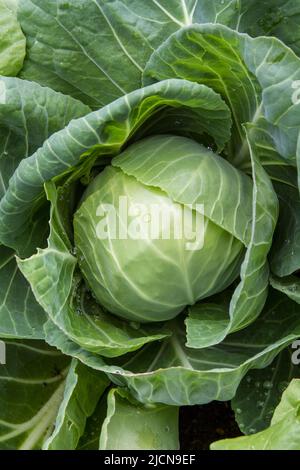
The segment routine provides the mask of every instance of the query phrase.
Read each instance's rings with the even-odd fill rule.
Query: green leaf
[[[240,49],[244,48],[245,37],[233,31],[219,25],[196,25],[181,30],[174,34],[153,53],[146,66],[143,77],[145,85],[166,78],[183,78],[209,86],[222,96],[231,110],[233,122],[233,131],[229,150],[229,159],[237,166],[241,165],[248,156],[248,152],[243,127],[243,123],[255,121],[261,114],[261,106],[260,88],[258,83],[241,56]]]
[[[275,291],[271,291],[265,310],[255,322],[246,329],[231,335],[219,345],[198,350],[185,347],[185,335],[182,318],[173,321],[169,326],[173,330],[173,335],[165,340],[147,345],[137,353],[116,359],[104,361],[101,357],[86,351],[73,342],[51,322],[47,322],[45,330],[48,343],[55,346],[65,354],[75,357],[90,367],[108,374],[114,383],[128,387],[132,395],[139,401],[143,403],[162,403],[179,406],[209,403],[214,400],[225,401],[232,399],[242,379],[250,369],[267,367],[280,352],[300,336],[300,322],[298,305],[281,294]]]
[[[15,258],[14,252],[10,249],[0,246],[0,338],[19,338],[42,339],[44,335],[43,330],[43,325],[46,320],[46,316],[43,310],[36,301],[29,285],[19,270]]]
[[[81,436],[83,435],[87,418],[92,415],[99,399],[110,382],[104,374],[100,374],[73,359],[66,380],[64,396],[59,409],[54,430],[52,434],[43,445],[44,450],[75,450]]]
[[[273,288],[285,294],[291,299],[299,304],[300,304],[300,281],[299,277],[290,275],[284,278],[280,278],[273,276],[271,277],[270,282]]]
[[[14,78],[1,77],[0,82],[2,92],[0,104],[0,198],[3,196],[8,186],[8,182],[21,160],[28,157],[39,148],[48,137],[62,128],[73,118],[83,115],[89,111],[88,107],[73,99],[36,84]],[[46,319],[44,312],[35,299],[29,286],[22,275],[18,270],[13,251],[0,246],[1,267],[0,274],[0,316],[1,320],[0,335],[4,337],[43,338],[43,324]],[[38,212],[28,216],[30,223],[30,228],[22,242],[19,251],[28,256],[35,252],[37,246],[43,245],[48,232],[48,215]],[[10,213],[14,212],[10,207]]]
[[[27,54],[21,77],[35,81],[72,96],[93,107],[98,108],[114,100],[120,96],[140,87],[142,71],[152,52],[172,34],[181,28],[196,23],[220,23],[242,32],[248,32],[251,36],[264,35],[277,36],[299,53],[299,6],[297,0],[225,0],[220,1],[202,0],[159,0],[143,2],[136,0],[120,0],[116,2],[109,2],[105,0],[96,0],[92,2],[88,0],[49,1],[41,0],[19,0],[18,17],[27,40]],[[101,44],[100,50],[96,45]]]
[[[14,4],[11,0],[0,0],[0,75],[14,76],[17,75],[21,68],[25,57],[25,49],[26,41],[18,22]],[[0,83],[0,102],[3,89]]]
[[[300,374],[299,365],[294,365],[292,359],[290,349],[284,349],[278,356],[269,367],[259,370],[250,370],[238,388],[236,396],[232,400],[231,405],[235,413],[236,420],[241,430],[245,434],[252,434],[267,428],[271,422],[275,407],[279,404],[282,394],[289,384],[292,378],[299,378]]]
[[[21,0],[19,4],[18,17],[27,40],[28,52],[21,77],[35,81],[72,96],[93,107],[98,108],[139,87],[141,73],[148,58],[154,49],[170,34],[178,28],[181,18],[175,22],[172,17],[162,11],[158,2],[144,4],[136,1],[109,2],[102,0],[91,1],[85,0],[73,0],[68,2],[35,0]],[[180,17],[184,12],[179,11]]]
[[[300,203],[299,190],[290,184],[275,183],[275,188],[280,204],[280,213],[279,222],[275,232],[274,240],[271,253],[270,265],[273,273],[280,277],[288,276],[297,271],[300,267]]]
[[[143,405],[133,400],[129,393],[124,390],[118,389],[113,389],[108,393],[107,404],[107,416],[104,421],[100,438],[100,450],[178,450],[179,446],[178,425],[178,408],[173,406],[161,405]]]
[[[65,127],[72,119],[83,115],[89,112],[89,108],[81,103],[69,97],[40,86],[38,84],[14,78],[0,77],[0,170],[1,174],[0,181],[0,200],[7,189],[9,181],[14,172],[21,160],[27,158],[41,146],[50,135]]]
[[[248,325],[263,308],[267,296],[269,271],[267,257],[272,243],[272,239],[277,221],[278,217],[278,201],[271,182],[267,174],[260,163],[260,152],[259,143],[256,138],[256,128],[248,125],[245,130],[249,147],[252,166],[253,192],[253,208],[251,240],[241,270],[241,281],[234,293],[230,305],[230,315],[231,323],[229,332],[238,330]]]
[[[1,450],[16,449],[28,450],[41,448],[44,440],[52,430],[60,404],[64,396],[65,380],[69,366],[69,359],[42,342],[36,341],[6,341],[6,365],[1,365],[0,370],[0,446]]]
[[[236,6],[241,9],[238,14],[237,29],[242,32],[246,32],[251,36],[275,36],[282,40],[286,45],[290,47],[300,56],[300,29],[299,25],[300,9],[298,0],[257,0],[253,1],[245,0],[241,0],[239,7],[236,1]],[[229,0],[226,0],[226,3],[233,3]]]
[[[221,25],[204,24],[187,27],[170,36],[152,55],[145,68],[144,75],[144,83],[148,84],[169,78],[182,78],[206,84],[222,95],[231,109],[235,126],[232,138],[232,144],[229,150],[229,157],[237,165],[241,165],[248,159],[247,143],[242,128],[243,123],[257,123],[262,114],[273,126],[272,135],[278,151],[287,159],[295,164],[300,125],[299,104],[295,97],[295,86],[300,78],[300,59],[287,47],[277,39],[264,37],[254,38],[239,33]]]
[[[84,433],[80,439],[77,450],[99,450],[99,443],[101,431],[104,420],[106,416],[107,408],[107,396],[108,395],[104,394],[98,403],[94,412],[87,420],[85,429]]]
[[[300,450],[300,379],[293,379],[286,391],[284,392],[280,403],[276,409],[272,419],[271,426],[265,430],[253,435],[218,441],[211,445],[211,450]]]
[[[116,2],[109,2],[105,0],[71,0],[64,2],[57,0],[49,2],[42,0],[19,0],[18,17],[27,40],[27,54],[22,74],[23,78],[35,81],[72,96],[93,107],[98,108],[140,87],[142,70],[151,54],[168,36],[182,27],[190,24],[194,21],[207,22],[226,21],[236,14],[235,1],[227,8],[223,4],[211,5],[210,0],[198,2],[190,0],[161,0],[146,2],[123,0]],[[101,49],[96,45],[101,44]]]

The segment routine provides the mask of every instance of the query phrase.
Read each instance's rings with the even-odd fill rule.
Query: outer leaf
[[[285,294],[291,299],[299,304],[300,304],[300,281],[299,277],[295,276],[288,276],[284,278],[280,278],[272,276],[270,280],[272,287]]]
[[[241,383],[234,398],[231,403],[235,413],[236,420],[241,430],[245,434],[252,434],[267,428],[271,422],[275,407],[279,404],[282,394],[289,384],[292,378],[300,378],[300,373],[299,366],[293,364],[290,350],[287,349],[282,351],[272,364],[267,368],[260,370],[253,370],[248,373]]]
[[[300,200],[298,188],[292,185],[293,181],[289,185],[277,183],[275,187],[280,203],[280,214],[279,223],[276,230],[271,255],[271,270],[279,277],[287,276],[297,271],[300,267]]]
[[[299,6],[297,0],[224,0],[220,1],[202,0],[154,0],[149,1],[129,0],[110,1],[104,0],[71,0],[67,2],[38,0],[19,0],[19,20],[27,39],[27,54],[22,76],[73,96],[94,107],[99,107],[112,101],[122,95],[140,87],[141,74],[146,63],[152,52],[174,32],[183,27],[195,23],[220,23],[242,32],[249,32],[252,36],[263,35],[276,35],[299,53]]]
[[[221,2],[217,5],[208,0],[197,2],[193,0],[159,0],[143,2],[136,0],[122,0],[115,2],[104,0],[71,0],[67,2],[38,0],[20,0],[18,17],[27,39],[28,51],[22,76],[73,96],[94,107],[98,108],[114,100],[120,96],[140,87],[143,68],[152,52],[172,33],[194,21],[203,22],[227,21],[237,13],[235,0],[230,2],[229,8]],[[101,49],[96,45],[101,44]]]
[[[257,123],[255,127],[251,132],[255,134],[254,138],[260,161],[271,178],[280,204],[279,218],[274,235],[270,257],[271,270],[279,276],[286,276],[298,270],[300,266],[299,262],[300,258],[299,248],[300,244],[299,237],[300,230],[299,207],[299,192],[297,182],[297,170],[276,152],[272,135],[274,128],[269,125],[264,119],[260,119]],[[248,167],[244,166],[245,171],[249,171]]]
[[[19,270],[15,258],[13,251],[0,245],[0,297],[1,301],[0,308],[0,338],[7,338],[16,337],[23,338],[40,339],[44,337],[43,329],[43,325],[46,320],[46,316],[43,310],[36,301],[29,285]]]
[[[172,8],[174,16],[158,2],[150,2],[144,3],[126,0],[117,2],[79,0],[46,2],[42,0],[20,0],[18,17],[27,38],[28,54],[22,74],[24,78],[37,81],[52,88],[73,96],[94,107],[98,108],[139,87],[141,74],[144,64],[154,49],[170,34],[186,21],[185,1],[181,6],[174,0],[176,11]],[[112,56],[117,66],[112,65]]]
[[[146,346],[137,354],[116,360],[105,362],[98,356],[83,350],[70,340],[49,321],[45,326],[47,341],[61,350],[66,354],[73,356],[91,367],[109,374],[112,380],[118,385],[126,385],[135,398],[142,402],[163,403],[178,406],[208,403],[214,400],[226,401],[233,398],[240,382],[247,372],[253,368],[263,368],[270,364],[279,352],[299,337],[300,333],[300,321],[298,309],[298,305],[275,291],[273,290],[264,313],[256,322],[241,332],[235,333],[217,346],[199,350],[190,349],[185,347],[185,337],[182,320],[178,319],[172,325],[173,336],[160,344],[156,343]]]
[[[50,137],[38,151],[29,158],[22,161],[11,180],[9,189],[0,203],[0,240],[7,245],[16,248],[21,249],[27,239],[30,228],[30,215],[40,206],[44,182],[72,169],[81,161],[94,161],[96,156],[114,154],[118,153],[124,144],[142,124],[168,105],[172,108],[183,108],[187,112],[183,135],[187,124],[190,132],[200,139],[204,131],[210,133],[221,148],[229,138],[230,122],[228,110],[225,104],[215,93],[203,86],[180,80],[169,80],[134,92],[118,100],[102,109],[77,120],[72,121],[66,128]],[[174,119],[169,119],[169,126],[165,131],[180,133],[180,128]],[[211,120],[209,129],[205,123],[207,118]],[[200,118],[204,124],[199,126]]]
[[[294,379],[284,393],[281,401],[275,411],[270,427],[260,433],[249,436],[235,438],[216,442],[211,445],[212,450],[300,450],[300,420],[299,416],[300,406],[300,380]]]
[[[300,53],[300,29],[299,25],[300,7],[297,0],[241,0],[240,5],[236,5],[240,10],[238,14],[237,29],[242,32],[246,32],[252,36],[275,36],[282,40],[286,45],[290,47],[299,55]],[[233,3],[229,0],[225,0],[229,3]]]
[[[52,430],[60,404],[64,394],[65,380],[69,364],[69,359],[43,343],[38,341],[29,342],[6,342],[6,365],[0,367],[0,446],[1,450],[10,449],[20,449],[27,450],[40,448],[47,434]]]
[[[77,450],[99,450],[99,443],[102,426],[105,418],[106,418],[107,406],[107,395],[104,394],[101,399],[98,403],[96,408],[94,412],[87,420],[85,429],[84,433],[81,438],[77,447]]]
[[[278,216],[278,201],[270,180],[260,162],[260,150],[256,138],[256,128],[248,126],[245,130],[249,147],[252,165],[253,191],[253,210],[251,239],[241,271],[241,281],[234,293],[230,305],[230,316],[232,323],[230,327],[230,331],[234,331],[245,327],[262,309],[266,299],[268,286],[269,266],[268,268],[267,257],[271,244]]]
[[[299,406],[299,391],[300,379],[294,379],[289,385],[286,390],[283,394],[282,398],[279,404],[275,410],[271,423],[272,426],[288,418],[292,415],[292,416],[296,416],[299,421],[299,410],[297,409]]]
[[[248,122],[257,123],[263,111],[267,120],[274,125],[272,134],[278,150],[283,156],[295,164],[298,141],[300,121],[299,109],[300,105],[295,97],[295,85],[300,78],[300,59],[288,48],[281,42],[274,38],[259,37],[254,39],[246,35],[242,34],[220,25],[209,25],[205,24],[187,27],[174,34],[153,53],[144,71],[144,82],[148,84],[156,80],[162,80],[168,78],[181,78],[188,79],[202,83],[209,83],[211,87],[223,95],[232,110],[236,130],[233,136],[233,142],[234,156],[231,148],[230,157],[239,165],[247,159],[247,146],[241,128],[242,124]],[[257,81],[262,89],[262,100],[257,87]]]
[[[1,0],[0,3],[0,75],[4,75],[13,76],[17,75],[21,68],[25,57],[25,49],[26,41],[19,24],[17,20],[17,16],[13,2],[10,0]],[[0,97],[2,89],[0,84]]]
[[[21,160],[28,157],[38,149],[50,135],[65,127],[71,120],[89,112],[89,108],[81,103],[67,96],[64,96],[49,89],[42,87],[35,83],[29,82],[15,78],[9,78],[1,77],[0,83],[0,198],[3,196],[8,186],[8,182]]]
[[[117,389],[113,389],[108,393],[107,406],[107,416],[104,421],[100,438],[100,450],[177,450],[179,447],[178,424],[178,408],[173,406],[161,405],[143,405],[133,400],[128,392]]]
[[[109,385],[109,381],[104,374],[100,374],[73,359],[67,376],[64,397],[59,409],[56,421],[55,430],[42,447],[46,450],[72,450],[76,449],[79,440],[84,431],[86,423],[86,419],[94,412],[96,405],[104,390]]]
[[[21,160],[27,157],[38,149],[49,136],[64,127],[73,118],[83,115],[89,111],[88,107],[70,97],[64,96],[49,89],[15,78],[9,78],[1,77],[0,82],[1,95],[0,104],[0,198],[4,195],[10,178]],[[28,284],[18,270],[12,251],[0,246],[1,267],[0,272],[0,336],[5,337],[42,338],[43,334],[42,326],[45,321],[44,312],[36,302]],[[20,247],[20,251],[28,256],[36,250],[36,246],[43,246],[48,230],[48,218],[45,214],[37,213],[32,217],[28,215],[30,228]],[[10,213],[15,212],[10,207]]]
[[[261,112],[261,101],[259,84],[241,57],[239,51],[244,45],[245,37],[233,31],[219,25],[195,25],[181,30],[173,35],[154,52],[146,66],[143,77],[146,85],[164,77],[183,78],[207,85],[223,96],[231,110],[234,126],[229,151],[229,159],[237,166],[242,165],[248,156],[248,150],[243,129],[243,124],[257,119]]]

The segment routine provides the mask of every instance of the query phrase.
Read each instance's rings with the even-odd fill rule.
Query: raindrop
[[[72,255],[76,255],[77,254],[77,250],[76,247],[72,247],[71,252]]]
[[[273,386],[272,382],[268,381],[266,381],[263,383],[263,387],[268,390],[272,389],[273,387]]]

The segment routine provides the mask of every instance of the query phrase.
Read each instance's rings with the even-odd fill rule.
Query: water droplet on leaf
[[[272,382],[268,381],[266,381],[263,383],[263,387],[268,390],[270,390],[274,387],[273,386]]]

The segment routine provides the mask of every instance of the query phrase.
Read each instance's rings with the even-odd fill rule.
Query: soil
[[[180,411],[180,441],[182,450],[209,450],[209,445],[213,442],[217,440],[234,437],[241,436],[242,434],[235,421],[234,415],[229,402],[213,402],[209,404],[200,406],[182,407]]]

